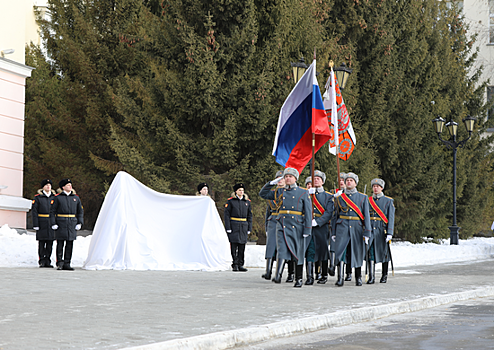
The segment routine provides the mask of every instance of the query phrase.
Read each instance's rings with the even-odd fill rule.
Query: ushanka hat
[[[292,168],[286,168],[283,173],[283,177],[288,174],[294,176],[296,179],[297,181],[299,178],[299,173],[296,169]]]
[[[207,187],[209,191],[209,185],[208,187],[207,183],[203,182],[204,183],[200,183],[197,187],[198,192],[199,192],[205,187]]]
[[[356,184],[358,184],[359,180],[358,176],[354,173],[352,172],[350,172],[346,174],[345,179],[346,182],[346,179],[351,178],[355,180]]]
[[[381,179],[377,178],[376,178],[372,180],[371,181],[371,186],[376,185],[378,185],[382,187],[383,190],[385,186],[385,181]]]
[[[245,190],[245,187],[243,183],[238,183],[233,186],[233,190],[236,192],[237,190],[241,188]]]
[[[319,170],[315,170],[314,173],[314,177],[318,176],[319,177],[322,179],[324,185],[326,178],[326,177],[325,173]]]
[[[340,179],[341,179],[345,180],[346,176],[346,173],[341,172],[339,175]]]
[[[45,185],[49,184],[53,185],[52,181],[49,179],[45,179],[41,181],[41,187],[42,189]]]
[[[312,183],[312,181],[311,176],[310,176],[306,178],[305,181],[305,185],[307,185],[307,183]]]
[[[69,183],[73,183],[72,182],[70,179],[66,178],[67,179],[62,179],[59,183],[59,187],[62,188]]]
[[[283,170],[280,170],[276,172],[275,178],[282,177],[283,175]]]

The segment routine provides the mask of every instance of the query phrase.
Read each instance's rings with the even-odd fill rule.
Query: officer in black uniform
[[[50,218],[51,200],[55,197],[55,193],[52,189],[52,182],[49,178],[41,181],[41,189],[38,190],[32,202],[32,211],[33,229],[36,230],[36,239],[38,242],[39,268],[54,268],[51,264],[51,258],[53,243],[55,238],[55,234],[51,227]]]
[[[252,229],[252,213],[250,200],[245,193],[245,187],[241,182],[233,186],[234,192],[225,205],[224,217],[226,230],[230,244],[231,244],[232,266],[233,271],[248,271],[244,266],[244,254],[248,236]]]
[[[77,231],[80,230],[83,224],[83,208],[81,202],[72,187],[72,183],[70,179],[64,179],[59,182],[58,192],[53,201],[50,216],[53,230],[55,230],[55,237],[57,241],[56,253],[58,270],[74,270],[70,265],[72,256],[73,246],[73,242],[77,236]],[[65,246],[65,254],[64,251],[64,244]]]

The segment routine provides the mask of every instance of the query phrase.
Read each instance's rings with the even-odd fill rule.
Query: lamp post
[[[476,119],[468,115],[463,121],[466,129],[469,134],[467,138],[461,141],[456,141],[458,124],[451,119],[446,125],[450,135],[450,140],[443,140],[441,136],[445,121],[442,117],[438,117],[433,120],[434,128],[439,138],[447,148],[453,150],[453,224],[449,227],[450,231],[450,245],[458,245],[460,227],[457,226],[456,209],[456,170],[457,148],[459,147],[463,148],[466,142],[470,139],[474,124]]]
[[[308,68],[308,67],[305,63],[305,61],[303,57],[301,57],[298,62],[292,62],[291,65],[293,71],[293,75],[295,84],[298,82]]]
[[[345,88],[349,75],[351,74],[353,70],[347,67],[345,63],[343,61],[342,63],[339,67],[335,68],[334,69],[335,74],[341,90]]]

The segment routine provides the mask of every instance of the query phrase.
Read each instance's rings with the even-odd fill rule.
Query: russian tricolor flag
[[[328,121],[316,76],[316,59],[310,66],[291,92],[281,108],[273,150],[273,154],[276,158],[276,162],[286,168],[289,167],[294,168],[301,172],[312,156],[312,133],[315,133],[315,153],[330,139],[330,130]]]

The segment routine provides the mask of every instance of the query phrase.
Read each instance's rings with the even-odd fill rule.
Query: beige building
[[[23,198],[23,167],[25,96],[25,86],[26,78],[30,77],[32,68],[25,65],[25,45],[30,42],[39,43],[39,39],[35,16],[34,8],[37,7],[41,10],[46,7],[46,1],[22,0],[0,0],[0,55],[0,226],[7,225],[13,228],[26,228],[26,213],[31,209],[31,200]]]

